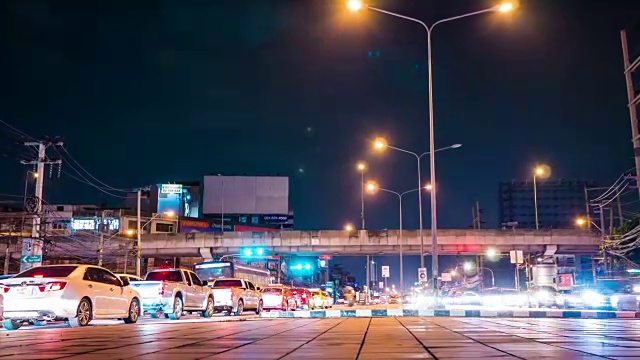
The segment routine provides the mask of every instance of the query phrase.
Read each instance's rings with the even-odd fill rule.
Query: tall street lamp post
[[[485,13],[497,11],[504,13],[512,11],[515,7],[513,3],[506,3],[482,10],[469,13],[440,20],[429,26],[421,20],[366,5],[361,0],[348,0],[347,7],[352,11],[358,11],[362,9],[367,9],[388,15],[407,20],[420,24],[426,30],[427,38],[428,87],[429,117],[430,165],[430,175],[431,183],[434,188],[431,192],[431,226],[432,248],[432,272],[434,289],[437,288],[438,269],[437,226],[436,199],[436,191],[435,154],[434,123],[432,73],[432,54],[431,35],[434,28],[438,25],[447,22]]]
[[[429,184],[421,188],[407,191],[401,193],[383,188],[379,187],[375,182],[367,182],[367,191],[373,193],[378,190],[393,194],[397,196],[399,201],[399,256],[400,288],[402,292],[404,288],[403,271],[403,220],[402,203],[402,199],[404,195],[418,191],[422,189],[431,190],[432,188]]]
[[[393,146],[389,145],[384,138],[377,138],[374,142],[374,148],[381,151],[387,149],[387,148],[412,155],[416,158],[417,162],[418,176],[418,186],[422,186],[421,173],[421,158],[431,153],[432,152],[425,152],[419,155],[417,153]],[[424,250],[423,227],[422,204],[422,192],[418,192],[419,218],[419,227],[420,249],[420,267],[424,269],[424,256],[425,252]],[[444,150],[458,148],[462,146],[462,144],[454,144],[449,146],[433,150],[434,153]],[[431,183],[429,186],[434,187]],[[433,192],[431,188],[429,190]]]

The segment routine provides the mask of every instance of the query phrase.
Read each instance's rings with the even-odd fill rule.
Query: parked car
[[[141,310],[139,293],[130,287],[127,280],[121,280],[107,269],[90,265],[52,265],[34,267],[11,278],[0,281],[4,297],[3,326],[9,330],[18,329],[25,322],[31,322],[37,325],[44,325],[47,321],[65,320],[73,327],[88,325],[92,319],[123,319],[125,323],[134,323],[138,321]]]
[[[141,281],[144,280],[140,277],[134,275],[126,274],[116,274],[121,280],[126,279],[130,282],[135,281]]]
[[[297,301],[290,288],[285,286],[279,286],[271,285],[273,286],[263,287],[261,291],[264,310],[273,310],[292,311],[298,309]]]
[[[184,269],[162,269],[151,271],[145,275],[145,280],[141,281],[132,281],[131,286],[141,294],[143,303],[144,310],[150,314],[152,318],[157,318],[161,316],[174,320],[180,319],[184,312],[197,312],[201,313],[203,317],[210,317],[214,315],[213,301],[214,301],[211,289],[192,271]]]
[[[305,309],[309,309],[310,307],[310,301],[312,297],[311,293],[308,289],[302,288],[292,288],[291,291],[296,300],[296,303],[299,308]]]
[[[309,289],[312,298],[311,305],[311,309],[323,308],[324,309],[331,308],[333,305],[333,298],[329,297],[327,293],[322,291],[319,289]]]
[[[263,301],[261,292],[257,291],[255,285],[249,281],[244,279],[218,279],[213,282],[212,287],[215,301],[214,308],[214,312],[223,312],[227,314],[233,314],[237,316],[241,315],[246,309],[254,310],[256,314],[260,314],[263,308]]]
[[[565,300],[563,295],[554,288],[550,286],[533,286],[527,293],[527,301],[530,307],[554,307],[565,308]]]

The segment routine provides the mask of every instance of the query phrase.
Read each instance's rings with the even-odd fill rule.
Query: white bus
[[[200,278],[209,282],[217,279],[228,278],[235,278],[246,279],[257,285],[268,285],[272,283],[271,275],[269,270],[238,264],[232,261],[208,261],[194,265],[194,271]]]

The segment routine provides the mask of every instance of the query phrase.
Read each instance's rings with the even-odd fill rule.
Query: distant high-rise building
[[[586,217],[586,206],[585,188],[595,187],[592,181],[566,180],[560,180],[536,180],[538,211],[538,223],[540,229],[569,228],[575,227],[577,218]],[[502,226],[509,226],[517,224],[517,228],[535,228],[534,193],[533,179],[526,181],[518,181],[504,182],[500,184],[500,218]]]

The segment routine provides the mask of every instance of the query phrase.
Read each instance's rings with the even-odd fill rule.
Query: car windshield
[[[64,278],[69,276],[78,266],[62,265],[64,266],[52,266],[38,267],[32,268],[21,273],[15,276],[17,278],[25,277],[36,278]]]
[[[242,287],[242,281],[240,280],[216,280],[213,284],[212,288],[238,288]]]
[[[262,291],[264,293],[278,293],[278,294],[282,293],[282,288],[263,288]]]
[[[167,270],[163,271],[155,271],[148,273],[145,279],[147,281],[161,281],[178,282],[182,282],[183,280],[181,273],[181,271],[177,270]]]

